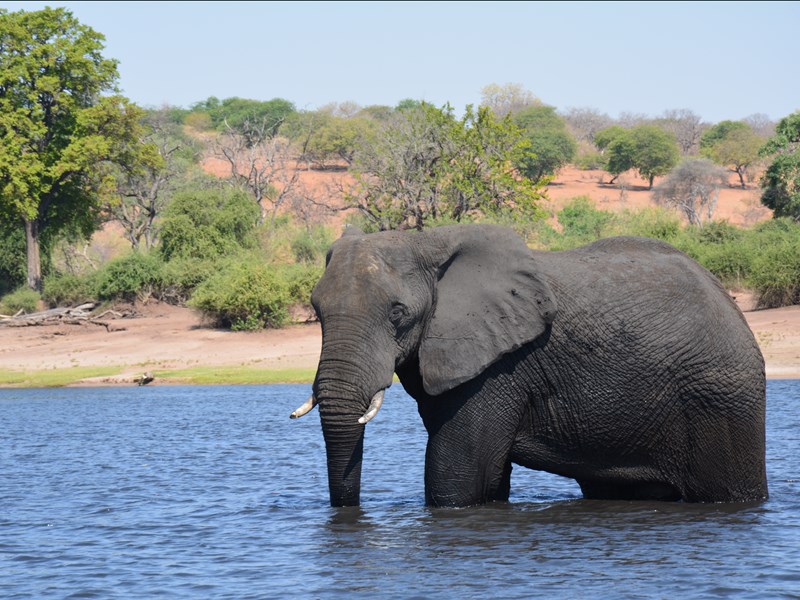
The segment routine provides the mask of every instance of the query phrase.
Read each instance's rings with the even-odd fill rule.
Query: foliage
[[[167,107],[157,110],[147,111],[142,120],[144,128],[142,140],[146,144],[143,159],[136,164],[120,166],[115,169],[117,185],[116,193],[106,209],[123,228],[125,235],[134,250],[142,245],[147,251],[154,246],[158,238],[156,222],[177,186],[181,175],[185,179],[190,169],[196,165],[201,152],[196,141],[184,134],[181,124],[175,122],[174,109]]]
[[[573,199],[558,212],[558,221],[562,225],[564,236],[575,239],[580,244],[587,243],[602,237],[606,227],[613,220],[613,213],[596,209],[591,199],[585,196],[581,196]]]
[[[40,251],[50,249],[46,240],[65,234],[88,236],[96,227],[102,199],[114,185],[108,168],[110,164],[130,165],[146,159],[147,149],[139,142],[141,110],[121,96],[101,97],[102,92],[114,91],[117,76],[116,61],[102,58],[103,36],[78,22],[66,8],[46,9],[33,12],[0,12],[0,183],[0,213],[25,228],[27,235],[27,278],[29,287],[38,288],[41,284]]]
[[[231,328],[235,330],[253,330],[268,327],[280,327],[288,321],[290,305],[298,300],[298,296],[310,293],[309,282],[319,279],[319,270],[312,275],[298,266],[272,265],[256,260],[243,260],[232,264],[198,286],[188,305],[200,310],[218,326]]]
[[[489,109],[499,117],[503,117],[509,114],[515,114],[531,107],[539,106],[542,104],[540,99],[535,96],[532,92],[524,88],[521,84],[513,83],[509,83],[502,85],[492,83],[481,88],[481,101],[480,105]]]
[[[324,169],[339,165],[343,162],[348,165],[352,163],[354,154],[359,144],[375,132],[376,121],[370,116],[355,116],[346,118],[334,116],[323,111],[296,113],[287,123],[283,131],[299,145],[302,159],[313,164],[315,168]]]
[[[0,312],[13,315],[21,310],[25,313],[33,313],[37,311],[38,305],[40,298],[39,293],[26,287],[22,287],[12,292],[7,294],[0,299]]]
[[[648,179],[650,188],[652,189],[654,178],[668,173],[678,162],[679,152],[677,144],[671,135],[654,125],[640,125],[628,130],[615,126],[600,131],[595,139],[595,145],[604,150],[608,160],[606,169],[614,176],[611,181],[628,169],[635,168],[643,178]]]
[[[243,248],[252,248],[255,244],[255,229],[258,218],[258,210],[254,203],[243,192],[235,190],[189,190],[176,193],[164,216],[161,227],[161,254],[168,261],[177,258],[211,258],[231,253]]]
[[[486,214],[512,206],[521,213],[536,217],[540,186],[527,179],[517,177],[512,168],[527,156],[527,146],[518,129],[508,118],[498,121],[487,108],[481,108],[476,112],[468,106],[463,119],[457,119],[449,106],[438,108],[424,102],[419,108],[400,111],[360,148],[355,157],[352,170],[356,183],[346,194],[346,199],[380,230],[403,228],[421,229],[431,222],[444,218],[459,222],[475,211]]]
[[[109,262],[96,274],[96,293],[99,300],[122,300],[130,302],[140,299],[150,297],[161,283],[163,263],[155,253],[143,253],[136,251]]]
[[[301,263],[320,263],[326,252],[333,242],[330,232],[327,228],[321,227],[315,227],[313,228],[300,230],[293,238],[291,242],[291,247],[296,262]]]
[[[0,220],[0,295],[7,293],[24,284],[26,279],[25,260],[26,262],[24,230],[18,228],[14,228]]]
[[[191,107],[193,112],[204,112],[208,114],[212,125],[220,131],[231,129],[249,139],[253,133],[252,129],[256,124],[266,132],[267,137],[274,137],[286,119],[295,112],[295,107],[290,101],[280,98],[275,98],[268,101],[263,101],[233,97],[222,100],[212,96],[204,101],[199,102]]]
[[[728,136],[732,132],[739,130],[746,130],[751,128],[745,122],[741,121],[724,120],[707,129],[702,135],[700,139],[699,146],[701,154],[707,156],[713,147]]]
[[[542,105],[528,108],[516,114],[514,118],[516,125],[522,129],[529,143],[528,152],[523,155],[517,166],[520,172],[537,183],[544,177],[554,175],[558,169],[562,167],[573,159],[577,150],[577,145],[575,141],[567,130],[564,120],[556,114],[554,107]]]
[[[659,204],[675,207],[685,214],[690,224],[700,226],[707,220],[711,219],[715,210],[720,188],[727,182],[727,176],[724,169],[703,158],[685,160],[672,170],[662,183],[657,186],[652,198]]]
[[[72,274],[52,274],[44,278],[43,285],[42,299],[51,307],[64,306],[75,306],[96,299],[96,283],[93,276],[80,276]]]
[[[761,200],[763,204],[773,210],[775,217],[790,217],[800,222],[800,110],[780,120],[776,128],[776,134],[768,140],[761,151],[762,156],[773,156],[772,161],[767,168],[761,182],[762,192]]]

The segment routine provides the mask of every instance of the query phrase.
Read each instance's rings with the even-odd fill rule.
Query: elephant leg
[[[421,410],[429,435],[426,454],[425,481],[426,503],[435,506],[466,506],[498,501],[507,501],[509,496],[511,468],[510,453],[516,427],[512,422],[516,415],[502,411],[492,414],[472,409],[469,402],[461,406],[437,411]]]

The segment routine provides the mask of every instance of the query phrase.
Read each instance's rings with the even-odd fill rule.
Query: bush
[[[26,287],[22,287],[2,297],[0,301],[0,309],[3,313],[12,315],[22,310],[26,313],[33,313],[37,311],[40,296],[37,292]]]
[[[610,212],[596,209],[591,199],[585,196],[581,196],[572,199],[558,214],[558,221],[562,225],[565,247],[576,247],[604,237],[605,230],[612,221],[615,216]]]
[[[329,229],[322,227],[317,227],[310,229],[304,229],[298,232],[291,241],[291,247],[296,261],[300,263],[307,263],[320,262],[333,242]]]
[[[162,272],[163,264],[155,254],[144,254],[137,252],[133,252],[125,256],[114,260],[103,267],[97,274],[97,283],[96,292],[99,298],[105,300],[119,300],[132,301],[150,296],[160,285],[162,278]]]
[[[279,327],[288,323],[290,306],[299,303],[309,305],[311,291],[321,276],[323,269],[321,265],[277,265],[267,264],[254,255],[246,255],[227,265],[197,287],[188,305],[199,310],[217,326],[240,330],[253,330],[268,327]]]
[[[614,226],[614,235],[626,235],[652,238],[670,242],[678,237],[681,232],[681,221],[673,212],[660,208],[653,207],[634,211],[624,211],[616,215]]]
[[[161,229],[161,250],[163,257],[167,260],[178,258],[213,258],[237,252],[243,248],[252,248],[256,245],[255,229],[259,216],[259,211],[255,202],[243,192],[231,190],[195,190],[176,193],[165,213]]]
[[[71,274],[58,274],[45,277],[43,284],[43,299],[50,307],[67,306],[75,306],[87,302],[95,300],[97,296],[96,287],[93,276],[79,276]]]
[[[161,269],[159,285],[156,294],[159,300],[172,304],[181,305],[186,303],[196,288],[209,278],[226,268],[230,261],[223,259],[204,259],[180,258],[164,263]]]

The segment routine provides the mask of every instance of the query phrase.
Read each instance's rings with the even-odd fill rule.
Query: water
[[[102,389],[0,390],[0,598],[277,598],[290,597],[487,598],[619,597],[632,598],[717,597],[757,598],[800,597],[800,512],[798,458],[800,451],[799,380],[768,382],[768,466],[772,499],[752,506],[583,501],[573,481],[517,468],[512,476],[512,503],[465,509],[427,509],[423,502],[423,466],[425,435],[414,404],[397,384],[389,391],[383,409],[367,429],[361,509],[332,509],[328,505],[322,436],[316,414],[294,422],[287,415],[306,398],[308,386],[106,388]]]

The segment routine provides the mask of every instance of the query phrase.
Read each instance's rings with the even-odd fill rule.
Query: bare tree
[[[686,159],[668,174],[664,181],[655,188],[653,197],[657,204],[675,207],[685,214],[690,224],[700,226],[706,221],[713,217],[721,187],[727,183],[727,171],[723,168],[704,158],[698,159]]]
[[[289,141],[285,138],[271,135],[275,124],[262,119],[248,119],[242,127],[234,128],[228,126],[214,144],[214,154],[228,162],[230,169],[230,182],[252,195],[260,210],[260,223],[264,223],[268,217],[273,220],[279,208],[285,203],[299,179],[299,172],[292,160]]]
[[[135,250],[143,244],[146,249],[153,247],[157,240],[157,232],[154,226],[154,221],[161,213],[169,197],[169,185],[181,171],[186,170],[187,165],[177,157],[177,153],[186,148],[187,144],[182,138],[179,125],[170,121],[167,108],[149,113],[145,119],[145,124],[149,131],[143,141],[151,152],[143,164],[120,169],[117,179],[118,202],[106,206],[111,217],[122,225],[124,234]]]
[[[769,118],[769,116],[763,113],[754,113],[742,119],[742,121],[748,124],[753,130],[757,134],[762,137],[768,138],[773,136],[775,132],[776,123]]]
[[[610,116],[605,113],[601,113],[597,109],[585,107],[580,108],[570,107],[563,116],[573,136],[578,141],[594,142],[595,135],[601,130],[613,125],[613,121]]]
[[[481,104],[479,105],[489,107],[496,116],[502,117],[509,113],[514,114],[526,108],[533,106],[538,106],[542,104],[541,100],[530,91],[525,89],[521,84],[515,83],[508,83],[504,85],[500,85],[493,83],[485,86],[481,90]]]
[[[655,124],[674,136],[683,155],[689,155],[696,154],[698,150],[699,142],[703,132],[708,128],[708,124],[702,122],[701,117],[689,109],[673,109],[665,110],[661,116],[655,120]]]
[[[625,111],[620,113],[616,121],[616,124],[626,129],[630,129],[637,126],[642,125],[650,124],[652,120],[646,114],[640,113],[634,113],[629,111]]]

